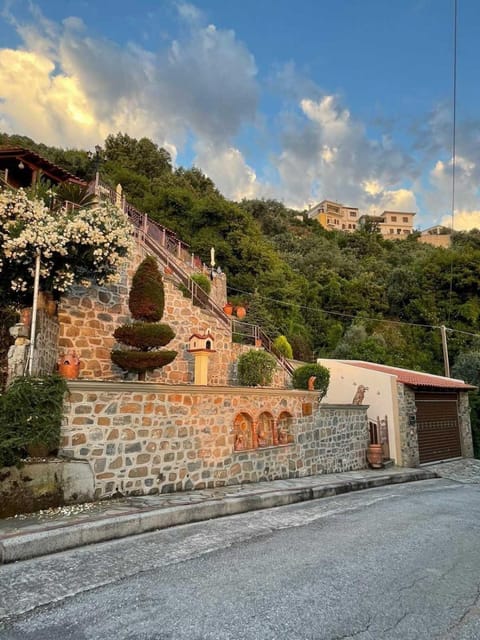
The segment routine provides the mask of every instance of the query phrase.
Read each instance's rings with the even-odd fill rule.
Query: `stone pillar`
[[[28,338],[28,329],[23,323],[18,323],[8,330],[10,334],[15,340],[15,344],[9,348],[7,356],[8,365],[7,382],[7,387],[11,384],[15,378],[24,376],[26,371],[30,342]]]

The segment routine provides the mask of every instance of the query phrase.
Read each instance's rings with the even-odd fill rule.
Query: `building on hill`
[[[389,211],[385,211],[380,215],[362,215],[359,219],[359,223],[360,227],[364,227],[369,224],[374,225],[385,239],[402,239],[413,233],[413,219],[416,213],[412,212]]]
[[[418,241],[422,243],[429,244],[436,247],[441,247],[448,248],[451,244],[451,239],[452,229],[442,225],[436,225],[422,231],[420,236],[418,237]]]
[[[345,205],[340,203],[328,200],[323,200],[310,209],[307,214],[309,219],[316,219],[322,227],[328,230],[335,230],[351,233],[369,224],[374,224],[378,230],[385,238],[392,239],[401,239],[413,233],[413,219],[416,213],[410,212],[384,211],[381,215],[369,215],[365,214],[361,215],[358,208]]]
[[[321,226],[329,230],[334,230],[352,232],[356,230],[358,225],[359,210],[355,207],[350,207],[328,200],[323,200],[308,211],[308,217],[317,220]]]
[[[67,182],[86,186],[84,181],[33,151],[20,147],[0,147],[0,174],[4,181],[10,186],[16,188],[28,188],[35,185],[42,175],[54,185],[56,185]]]

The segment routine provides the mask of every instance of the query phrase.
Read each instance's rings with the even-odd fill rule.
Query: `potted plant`
[[[233,312],[233,305],[229,302],[228,302],[223,306],[223,310],[226,315],[231,316]]]

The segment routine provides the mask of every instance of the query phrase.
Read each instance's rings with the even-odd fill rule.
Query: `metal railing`
[[[291,376],[295,368],[293,364],[275,347],[273,341],[263,330],[260,326],[237,320],[232,318],[232,334],[237,341],[248,344],[252,344],[256,346],[261,346],[276,358],[282,368]]]

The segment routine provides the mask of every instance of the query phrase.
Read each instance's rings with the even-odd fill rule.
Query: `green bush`
[[[57,374],[41,378],[25,377],[17,378],[0,397],[0,467],[13,465],[26,455],[29,448],[41,446],[51,453],[58,449],[60,440],[60,429],[63,417],[63,402],[67,387],[65,380]]]
[[[293,351],[291,346],[288,340],[285,335],[279,335],[273,342],[273,347],[283,356],[288,359],[293,359]]]
[[[241,354],[238,360],[238,377],[240,385],[245,386],[267,386],[271,384],[276,366],[276,361],[271,355],[264,351],[253,349],[245,353]]]
[[[200,273],[196,273],[191,276],[191,279],[204,291],[209,295],[211,291],[211,282],[209,278],[205,275]]]
[[[328,369],[318,364],[314,363],[303,365],[295,369],[293,373],[292,380],[293,387],[297,389],[308,389],[308,381],[311,376],[315,376],[314,389],[320,391],[320,398],[324,397],[328,389],[330,378],[330,373]]]
[[[129,298],[129,308],[133,318],[137,320],[149,322],[157,322],[162,318],[164,310],[164,292],[163,283],[156,259],[151,256],[147,256],[138,267],[133,277]]]
[[[175,333],[169,325],[164,324],[144,323],[139,322],[129,325],[123,325],[117,328],[114,333],[116,340],[126,345],[142,349],[148,349],[166,345],[175,337]]]
[[[120,367],[128,371],[142,373],[146,371],[164,367],[175,359],[177,352],[165,350],[155,351],[140,351],[112,350],[111,356],[112,361]]]

